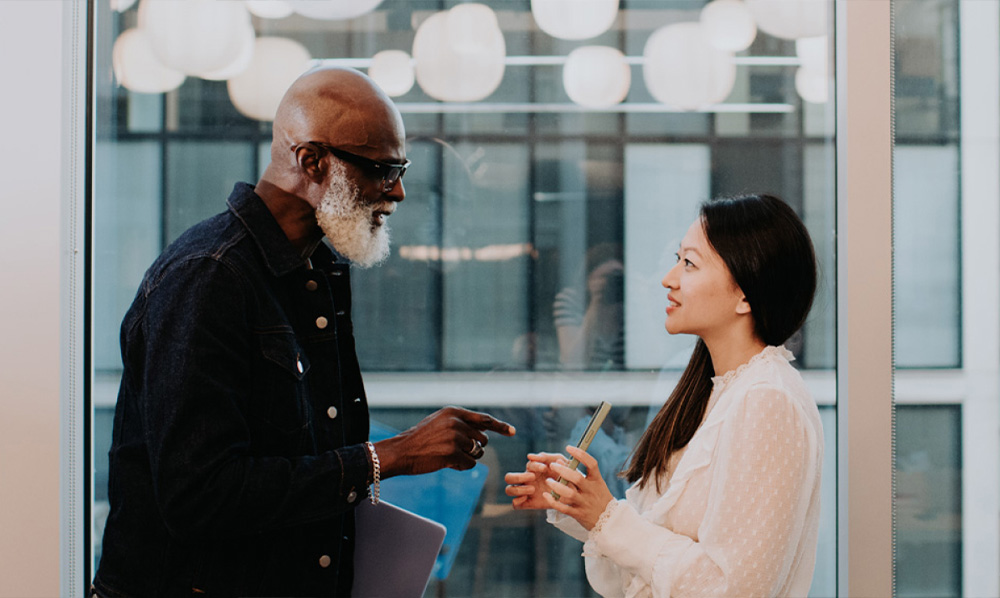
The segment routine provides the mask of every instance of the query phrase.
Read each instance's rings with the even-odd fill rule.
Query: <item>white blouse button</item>
[[[321,316],[315,320],[316,327],[320,329],[324,329],[328,326],[328,321],[325,317]]]
[[[327,411],[327,414],[330,419],[334,419],[336,418],[338,414],[338,409],[334,406],[330,406]]]
[[[318,286],[317,282],[313,280],[308,280],[305,285],[305,288],[309,291],[313,291],[317,290]]]
[[[349,503],[353,503],[357,498],[357,494],[356,492],[352,490],[347,496],[347,500]]]
[[[320,567],[324,568],[328,568],[330,566],[331,562],[331,558],[327,555],[322,555],[319,560],[319,563]]]

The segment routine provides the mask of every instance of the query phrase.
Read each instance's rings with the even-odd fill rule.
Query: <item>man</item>
[[[456,408],[442,409],[400,435],[371,445],[368,441],[368,408],[355,352],[350,315],[349,262],[369,267],[388,255],[387,219],[405,196],[401,179],[406,167],[403,123],[392,102],[364,75],[347,69],[324,69],[302,75],[285,94],[274,120],[271,162],[256,187],[238,183],[228,202],[228,210],[191,228],[165,250],[148,271],[121,328],[123,375],[115,414],[109,483],[110,509],[94,590],[97,596],[349,596],[353,578],[354,507],[369,494],[376,500],[379,478],[474,466],[490,430],[512,436],[514,428],[487,415]],[[336,252],[321,241],[325,235]]]

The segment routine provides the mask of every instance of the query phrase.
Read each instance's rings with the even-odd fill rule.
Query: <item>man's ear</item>
[[[736,313],[740,315],[745,315],[751,313],[751,308],[745,296],[741,294],[741,298],[737,306]]]
[[[303,143],[295,149],[295,156],[298,167],[307,177],[315,183],[319,183],[325,179],[326,175],[326,167],[325,162],[321,159],[324,152],[314,145],[310,143]]]

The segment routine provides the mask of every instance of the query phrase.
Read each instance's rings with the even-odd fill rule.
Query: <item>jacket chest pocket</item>
[[[282,433],[293,434],[307,430],[310,424],[311,414],[307,375],[310,369],[310,362],[294,334],[289,333],[258,333],[258,339],[260,355],[259,366],[254,373],[253,399],[250,406],[253,417]]]

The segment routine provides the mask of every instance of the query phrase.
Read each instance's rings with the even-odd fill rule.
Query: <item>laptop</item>
[[[355,510],[356,524],[356,537],[354,563],[355,567],[352,594],[353,598],[418,598],[423,596],[445,536],[446,528],[440,524],[383,501],[376,506],[364,499]]]

